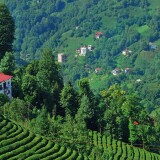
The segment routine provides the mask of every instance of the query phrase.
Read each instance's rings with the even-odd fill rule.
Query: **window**
[[[0,90],[4,89],[2,88],[2,84],[0,84]]]

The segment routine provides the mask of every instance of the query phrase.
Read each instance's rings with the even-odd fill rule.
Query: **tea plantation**
[[[52,159],[61,160],[86,160],[91,159],[104,160],[160,160],[160,156],[157,154],[151,153],[145,150],[139,148],[133,147],[120,141],[112,140],[111,138],[96,132],[89,132],[89,137],[93,138],[92,139],[90,156],[89,154],[88,157],[68,148],[61,146],[57,143],[50,141],[44,137],[37,135],[15,123],[10,120],[5,118],[0,114],[0,160],[54,160]]]

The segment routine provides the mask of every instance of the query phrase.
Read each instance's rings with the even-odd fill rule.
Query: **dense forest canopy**
[[[11,35],[7,35],[10,39],[2,39],[0,43],[8,41],[7,46],[4,46],[4,52],[0,62],[0,71],[5,73],[14,75],[13,84],[13,99],[10,103],[5,95],[0,97],[1,106],[1,112],[10,118],[26,126],[34,132],[47,136],[53,139],[68,138],[74,141],[88,141],[88,130],[94,130],[118,140],[121,140],[132,145],[140,144],[144,148],[159,153],[157,149],[160,139],[159,116],[160,92],[159,83],[160,75],[159,68],[160,58],[159,54],[160,40],[160,24],[159,7],[160,2],[157,0],[102,0],[98,1],[94,0],[64,0],[46,1],[42,0],[14,1],[4,0],[9,9],[14,19],[12,19],[6,7],[5,12],[9,18],[7,22],[7,26]],[[79,151],[84,152],[86,145],[67,144],[63,140],[61,143],[74,148]],[[56,62],[58,53],[64,53],[67,58],[66,61],[60,64]],[[3,8],[6,5],[0,5],[0,18],[4,18]],[[90,46],[84,56],[82,56],[81,49]],[[4,24],[0,24],[0,38],[3,36],[2,29]],[[15,41],[14,38],[14,20],[15,22]],[[87,150],[86,154],[90,154],[91,150]],[[12,41],[13,43],[13,53],[8,51],[12,51]],[[151,148],[152,144],[156,148]],[[16,60],[15,65],[14,55]]]
[[[158,106],[160,97],[159,90],[156,86],[159,86],[159,53],[158,49],[160,44],[159,37],[160,22],[159,9],[159,0],[139,0],[134,1],[122,0],[118,0],[106,1],[102,0],[98,1],[92,0],[88,0],[82,3],[82,0],[67,1],[63,0],[50,1],[36,0],[21,1],[21,3],[17,0],[13,2],[7,0],[5,1],[11,12],[14,18],[16,25],[14,47],[15,52],[14,54],[18,64],[24,64],[34,59],[39,59],[42,55],[43,50],[46,48],[50,48],[53,52],[56,60],[58,53],[64,53],[67,57],[67,63],[62,64],[63,72],[63,77],[65,82],[70,81],[75,84],[78,79],[86,77],[89,77],[91,88],[96,92],[109,86],[115,83],[119,83],[128,92],[135,90],[143,100],[143,104],[147,107],[150,112]],[[94,49],[90,52],[87,52],[86,56],[77,56],[76,49],[88,45],[92,45]],[[129,68],[131,72],[128,74],[119,74],[119,76],[113,76],[111,72],[116,68],[118,68],[123,72],[128,72],[124,69]],[[127,49],[132,53],[124,57],[121,53]],[[104,35],[99,39],[95,39],[96,32],[100,32]],[[98,77],[95,73],[96,68],[101,68]],[[141,81],[138,84],[136,80]]]

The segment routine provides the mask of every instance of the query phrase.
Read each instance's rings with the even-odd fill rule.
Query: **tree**
[[[39,70],[36,76],[37,82],[38,87],[39,85],[39,99],[44,106],[46,107],[50,114],[53,110],[55,106],[57,111],[58,113],[58,109],[60,110],[59,112],[62,112],[58,106],[59,106],[59,97],[60,92],[63,87],[63,81],[61,76],[60,73],[58,65],[55,62],[54,57],[51,51],[47,50],[48,51],[45,51],[42,58],[39,63]]]
[[[6,95],[2,94],[0,94],[0,107],[4,106],[3,105],[9,101],[8,97]]]
[[[105,104],[104,118],[105,124],[106,122],[105,129],[106,133],[112,137],[116,138],[117,139],[123,139],[125,142],[127,138],[124,137],[128,134],[128,129],[127,131],[125,127],[126,125],[126,120],[123,115],[122,112],[121,107],[123,103],[125,100],[125,91],[122,90],[118,84],[114,84],[116,85],[112,85],[108,90],[104,90],[100,92],[101,95],[103,99]],[[124,132],[125,129],[125,134]]]
[[[78,100],[78,96],[71,83],[72,82],[68,82],[68,83],[69,84],[65,85],[60,94],[60,100],[61,106],[65,109],[65,113],[68,114],[70,114],[73,118],[76,113],[77,113],[78,105],[79,107]]]
[[[140,99],[135,95],[133,94],[129,94],[131,95],[126,96],[126,100],[125,101],[122,105],[122,110],[125,117],[130,118],[136,120],[140,119],[139,118],[139,115],[143,109],[143,107],[140,103]]]
[[[21,88],[23,92],[24,96],[24,99],[28,102],[34,105],[35,103],[36,105],[36,101],[38,98],[37,99],[38,92],[38,88],[37,84],[36,77],[28,74],[24,74],[23,78],[22,76],[22,81]]]
[[[80,107],[78,111],[82,111],[82,117],[84,117],[84,119],[87,125],[87,128],[95,130],[99,129],[97,127],[97,117],[96,113],[97,115],[98,106],[95,96],[91,90],[89,84],[88,80],[85,78],[78,81],[79,90],[80,102]]]
[[[13,73],[15,69],[15,62],[14,55],[10,52],[6,52],[4,57],[1,59],[0,64],[0,72],[4,72],[2,73],[13,75]]]
[[[10,51],[12,51],[12,45],[14,38],[15,26],[14,21],[6,5],[4,4],[0,4],[0,59],[4,56],[5,52]]]
[[[32,120],[30,124],[30,128],[36,133],[38,134],[47,135],[49,132],[49,125],[50,121],[49,120],[49,116],[47,111],[46,108],[43,107],[41,110],[37,110],[37,117],[33,119]]]
[[[26,102],[24,100],[20,100],[19,98],[14,99],[13,97],[12,101],[9,102],[4,105],[4,109],[5,113],[3,113],[9,117],[7,118],[10,118],[18,122],[24,122],[29,119],[30,119],[31,115],[30,105]]]

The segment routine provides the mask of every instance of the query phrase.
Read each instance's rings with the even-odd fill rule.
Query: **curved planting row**
[[[33,133],[26,129],[25,129],[0,115],[0,160],[40,160],[38,159],[45,160],[51,160],[55,159],[60,160],[88,160],[88,158],[68,148],[62,147],[59,145],[46,139],[41,137],[41,136],[33,134]]]
[[[99,134],[101,133],[94,132],[90,131],[92,132],[89,132],[89,136],[91,136],[93,142],[92,142],[97,149],[93,150],[96,152],[97,152],[94,157],[97,159],[96,154],[97,156],[99,151],[101,154],[101,159],[114,160],[160,160],[160,155],[146,151],[146,150],[131,146],[127,144],[120,141],[114,140],[110,138],[112,137],[107,137],[104,135]]]

